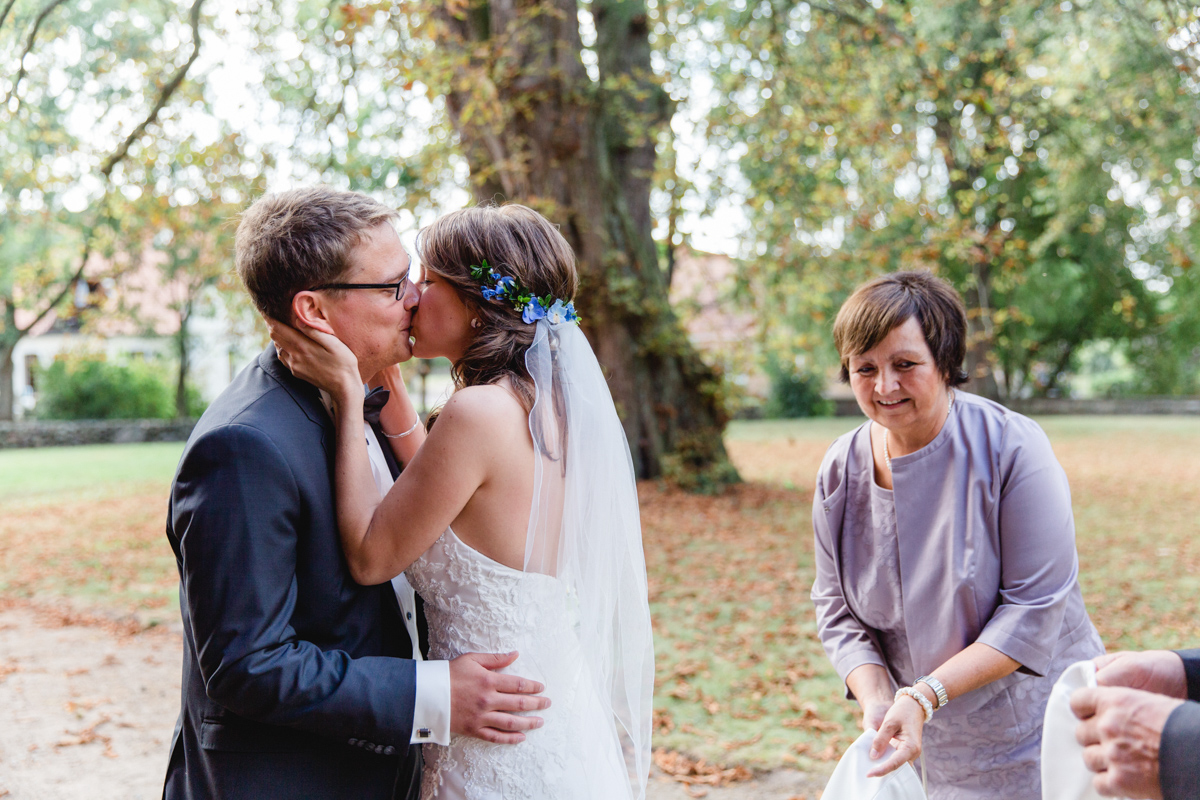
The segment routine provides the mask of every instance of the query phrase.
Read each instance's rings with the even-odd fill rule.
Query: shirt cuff
[[[441,745],[450,745],[450,721],[451,699],[449,661],[416,661],[416,695],[410,744],[434,743]]]

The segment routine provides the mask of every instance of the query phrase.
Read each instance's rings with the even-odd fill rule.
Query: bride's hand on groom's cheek
[[[267,326],[281,362],[297,377],[328,391],[337,398],[344,387],[348,392],[361,392],[361,379],[358,373],[357,360],[352,351],[335,336],[304,325],[299,329],[278,321],[267,319]]]
[[[504,674],[496,671],[513,663],[517,656],[516,652],[507,654],[469,653],[450,661],[451,697],[451,732],[501,744],[515,744],[525,740],[524,732],[542,727],[543,721],[540,717],[524,716],[517,713],[542,710],[550,706],[550,699],[540,696],[545,687],[539,682],[513,675]]]

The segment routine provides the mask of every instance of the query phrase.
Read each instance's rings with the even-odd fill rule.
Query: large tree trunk
[[[576,0],[477,0],[461,13],[446,5],[438,17],[445,27],[438,44],[458,48],[461,70],[447,95],[447,106],[471,169],[479,201],[502,199],[529,204],[557,223],[577,254],[581,280],[577,301],[587,334],[604,369],[627,435],[639,477],[667,474],[708,483],[736,479],[720,439],[726,418],[720,399],[720,377],[700,360],[671,310],[651,231],[650,193],[655,157],[655,134],[670,117],[666,95],[652,79],[644,0],[594,0],[590,5],[596,22],[600,83],[594,83],[583,69]]]
[[[14,416],[14,404],[15,400],[13,384],[14,374],[13,355],[17,341],[0,343],[0,421],[11,421]]]

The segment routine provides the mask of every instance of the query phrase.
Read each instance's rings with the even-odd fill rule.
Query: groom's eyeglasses
[[[309,291],[328,290],[337,289],[341,290],[358,289],[394,289],[396,302],[401,300],[408,284],[408,277],[396,283],[336,283],[324,284],[313,288]]]

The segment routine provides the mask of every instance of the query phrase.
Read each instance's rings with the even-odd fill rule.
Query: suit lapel
[[[259,357],[259,366],[283,387],[305,414],[309,420],[320,427],[322,445],[328,459],[332,460],[334,456],[335,431],[333,422],[321,401],[319,390],[311,384],[295,377],[279,359],[274,345],[270,345]],[[384,601],[396,628],[391,634],[405,657],[411,657],[413,644],[402,621],[403,616],[395,595],[390,586],[385,584]],[[424,602],[419,594],[414,593],[416,598],[416,609],[417,623],[423,656],[428,657],[428,625],[424,612]],[[398,477],[401,470],[379,425],[375,424],[373,428],[393,479]],[[419,751],[420,747],[409,749]]]
[[[260,354],[258,362],[261,368],[279,383],[311,422],[321,428],[321,443],[327,457],[332,459],[334,452],[333,443],[334,431],[333,422],[321,401],[319,391],[315,386],[294,376],[279,359],[275,346],[271,344]]]

